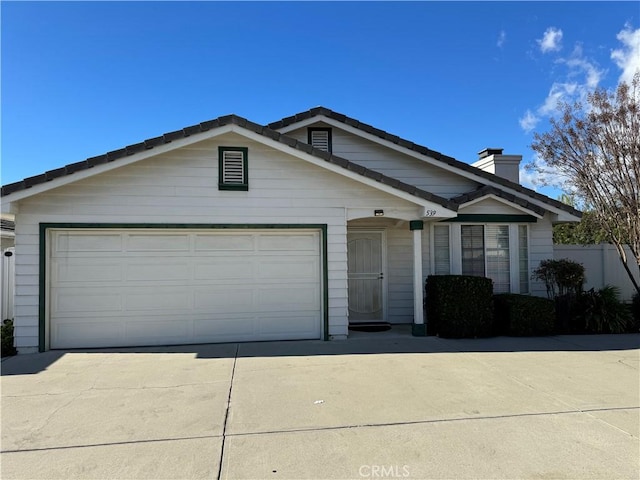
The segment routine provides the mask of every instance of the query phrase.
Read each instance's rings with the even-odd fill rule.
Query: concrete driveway
[[[377,333],[339,342],[312,341],[56,352],[15,357],[2,361],[2,479],[70,478],[157,479],[244,478],[261,479],[304,478],[423,478],[428,479],[499,478],[636,479],[640,477],[640,335],[448,340]]]

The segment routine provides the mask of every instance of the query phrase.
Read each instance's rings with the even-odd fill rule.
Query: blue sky
[[[640,9],[637,2],[372,2],[231,2],[1,2],[2,119],[2,185],[222,115],[234,113],[263,124],[321,105],[470,163],[477,159],[477,152],[486,147],[503,147],[508,154],[523,154],[525,163],[534,159],[530,146],[535,131],[543,132],[557,100],[579,99],[596,86],[613,89],[634,68],[640,68]]]

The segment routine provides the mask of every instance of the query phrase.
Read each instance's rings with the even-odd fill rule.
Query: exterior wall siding
[[[39,325],[39,223],[54,223],[262,224],[327,224],[328,297],[329,336],[347,336],[347,305],[346,208],[378,208],[381,204],[388,208],[415,209],[410,203],[317,167],[235,134],[229,134],[216,139],[208,140],[70,184],[23,200],[16,218],[16,241],[15,288],[16,346],[24,353],[37,350]],[[219,191],[217,146],[245,146],[249,148],[249,191]]]
[[[332,153],[369,168],[442,197],[449,198],[474,190],[479,184],[455,174],[431,165],[425,162],[401,153],[335,127],[332,127]],[[286,133],[301,141],[307,142],[307,127],[305,127]],[[325,124],[319,123],[313,126],[330,126]]]

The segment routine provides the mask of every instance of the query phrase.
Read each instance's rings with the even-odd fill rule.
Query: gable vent
[[[327,128],[323,128],[321,129],[309,129],[308,136],[308,141],[313,147],[327,152],[331,152],[332,148],[331,143],[331,130]]]
[[[228,150],[223,152],[222,164],[223,172],[223,183],[228,184],[241,184],[245,183],[244,178],[245,178],[244,165],[244,156],[242,151],[236,151]]]

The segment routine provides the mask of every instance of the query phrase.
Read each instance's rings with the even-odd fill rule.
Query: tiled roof
[[[544,215],[545,209],[524,199],[491,186],[484,186],[478,189],[450,199],[460,205],[461,205],[488,195],[493,195],[508,201],[540,215]]]
[[[429,157],[458,169],[469,172],[477,176],[517,191],[525,195],[553,206],[581,218],[581,212],[570,206],[534,191],[516,183],[477,168],[436,151],[401,138],[355,119],[321,106],[287,117],[267,125],[268,127],[276,130],[318,116],[324,116],[403,147]]]
[[[43,183],[100,165],[108,163],[187,137],[230,124],[234,124],[296,149],[353,172],[414,196],[440,205],[450,210],[457,211],[458,204],[452,201],[423,190],[357,164],[336,155],[314,148],[310,145],[278,132],[267,126],[263,126],[236,115],[226,115],[215,119],[188,127],[156,137],[116,150],[31,177],[18,182],[2,186],[1,196],[5,196]]]

